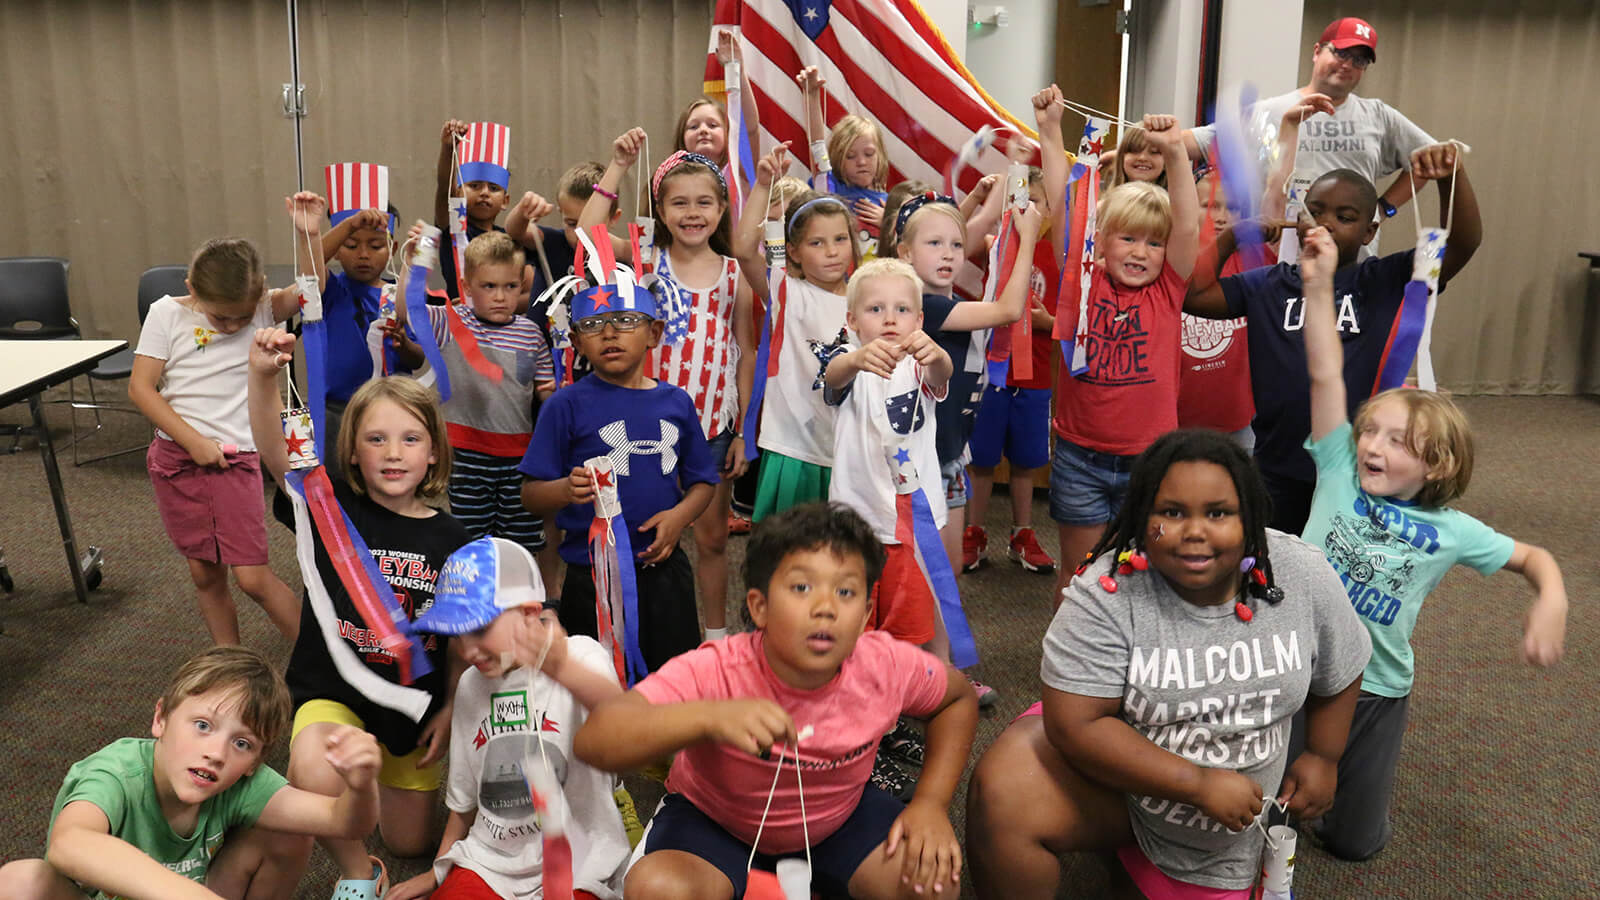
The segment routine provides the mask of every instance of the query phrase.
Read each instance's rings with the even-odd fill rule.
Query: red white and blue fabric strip
[[[424,237],[413,260],[406,283],[405,300],[408,322],[413,324],[413,332],[434,375],[441,400],[447,402],[452,394],[447,370],[431,326],[426,297],[426,285],[429,273],[437,257],[439,234],[433,233]]]
[[[909,451],[902,444],[889,455],[890,464],[894,467],[896,482],[896,539],[905,546],[914,548],[915,555],[937,601],[938,609],[949,639],[951,662],[960,669],[978,663],[977,649],[962,607],[955,575],[946,552],[924,488],[921,484]]]
[[[759,452],[757,442],[758,428],[768,380],[777,375],[782,340],[783,314],[786,297],[786,276],[784,268],[774,266],[768,270],[768,286],[772,299],[765,306],[762,322],[750,399],[746,406],[742,428],[746,460],[754,460]]]
[[[725,67],[726,110],[729,122],[728,135],[728,157],[730,201],[730,210],[738,210],[742,205],[739,197],[742,193],[745,180],[754,177],[755,169],[754,154],[749,142],[748,131],[744,118],[742,81],[743,77],[742,68],[737,58]],[[735,29],[734,41],[743,41]]]
[[[1077,184],[1067,240],[1063,255],[1061,280],[1058,291],[1056,324],[1053,337],[1061,342],[1062,358],[1071,375],[1078,376],[1088,371],[1088,302],[1095,256],[1096,210],[1099,192],[1097,164],[1110,123],[1107,119],[1086,116],[1086,124],[1080,139],[1079,149],[1069,175],[1069,184]],[[1076,327],[1070,337],[1064,332],[1070,308],[1066,305],[1074,300],[1077,304]]]
[[[1256,100],[1256,89],[1247,82],[1241,87],[1236,100],[1230,103],[1226,97],[1217,104],[1215,119],[1216,139],[1212,158],[1219,175],[1229,205],[1235,209],[1240,227],[1234,230],[1239,250],[1262,244],[1262,236],[1254,217],[1260,208],[1263,189],[1257,155],[1252,153],[1261,143],[1249,141],[1246,119]]]
[[[306,362],[307,403],[313,421],[313,437],[319,459],[328,459],[325,450],[325,405],[327,377],[327,329],[322,317],[320,299],[302,306],[302,327],[301,342],[304,349]]]
[[[468,297],[466,290],[464,254],[467,242],[466,229],[466,202],[464,196],[453,196],[448,199],[448,207],[450,230],[451,250],[455,267],[456,295],[459,301],[466,302]]]
[[[611,460],[607,457],[595,457],[584,463],[591,480],[595,516],[589,530],[592,576],[594,585],[599,641],[610,653],[620,681],[630,687],[648,673],[639,642],[638,596],[629,526],[623,517]]]
[[[350,568],[352,581],[368,580],[368,596],[376,596],[381,584],[392,600],[394,594],[373,564],[371,554],[341,511],[334,527],[319,529],[307,493],[317,496],[325,489],[330,499],[333,493],[324,468],[318,467],[307,472],[289,471],[283,481],[294,512],[296,553],[308,599],[332,661],[343,680],[374,703],[399,712],[420,723],[432,700],[430,692],[390,682],[373,671],[351,650],[340,631],[340,621],[316,565],[314,534],[321,535],[330,558],[338,568],[341,559],[348,562],[354,553],[364,558],[367,565]],[[424,653],[404,636],[397,642],[384,636],[384,645],[397,647],[396,660],[403,660],[402,671],[415,679],[430,670]],[[391,617],[381,615],[376,622],[368,622],[368,627],[382,636],[379,626],[387,622],[390,630],[398,628]],[[335,522],[319,496],[316,503],[323,508],[321,516]],[[336,555],[341,528],[345,529],[344,550]],[[345,584],[353,599],[358,594]],[[341,583],[345,583],[344,570],[340,570]]]
[[[1431,358],[1431,330],[1438,280],[1449,231],[1437,228],[1427,228],[1422,230],[1413,258],[1413,278],[1405,287],[1401,307],[1393,325],[1381,358],[1373,393],[1403,385],[1414,360],[1418,368],[1418,386],[1434,392],[1437,386]]]
[[[387,166],[368,163],[341,163],[325,166],[325,175],[330,223],[336,226],[356,212],[366,209],[387,210],[389,206],[389,172]],[[395,224],[391,215],[390,226],[391,232]]]

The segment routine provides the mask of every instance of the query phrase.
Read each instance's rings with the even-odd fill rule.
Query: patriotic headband
[[[389,171],[387,166],[368,163],[342,163],[325,166],[325,170],[330,222],[337,225],[357,212],[367,209],[387,210],[389,206]],[[390,229],[392,233],[395,223],[390,215]]]
[[[461,184],[480,181],[493,183],[505,190],[509,184],[509,173],[508,169],[510,130],[507,126],[491,122],[475,122],[468,126],[468,130],[461,138],[457,149]]]
[[[696,164],[705,166],[714,176],[723,194],[727,194],[727,184],[721,171],[711,159],[699,153],[680,150],[670,155],[658,166],[653,175],[651,185],[651,196],[659,201],[661,184],[667,174],[675,167],[685,164]]]
[[[898,240],[901,236],[905,226],[912,214],[926,206],[933,203],[943,203],[956,207],[956,203],[952,197],[935,193],[933,190],[910,196],[902,205],[897,212],[893,233]]]
[[[812,199],[803,204],[790,216],[787,227],[788,231],[792,232],[799,217],[809,209],[820,204],[828,203],[836,205],[848,215],[848,208],[840,198],[830,195],[823,195]]]

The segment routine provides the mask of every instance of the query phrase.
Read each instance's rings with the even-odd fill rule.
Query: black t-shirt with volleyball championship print
[[[372,553],[378,568],[394,590],[408,617],[414,620],[432,605],[437,574],[448,556],[471,539],[462,525],[444,511],[425,519],[401,516],[354,492],[340,477],[332,479],[335,497]],[[409,685],[433,696],[422,723],[414,723],[403,713],[373,703],[345,681],[335,666],[309,600],[303,595],[301,626],[285,676],[296,708],[313,699],[328,699],[348,706],[392,755],[404,755],[415,749],[421,728],[441,707],[448,692],[446,681],[447,653],[444,635],[421,636],[432,671]],[[334,569],[320,535],[314,541],[317,570],[333,604],[340,636],[366,667],[389,682],[400,683],[399,663],[378,643]],[[293,530],[292,505],[280,490],[274,501],[274,516]]]

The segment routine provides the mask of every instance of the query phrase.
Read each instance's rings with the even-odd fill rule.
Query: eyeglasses
[[[650,316],[637,312],[621,312],[599,316],[591,316],[579,320],[572,324],[575,330],[583,334],[600,334],[609,324],[619,332],[632,332],[651,320]]]
[[[1349,63],[1358,70],[1364,70],[1376,60],[1366,53],[1356,49],[1330,48],[1331,52],[1338,60]]]

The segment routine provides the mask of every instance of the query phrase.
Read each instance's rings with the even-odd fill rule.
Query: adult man
[[[1313,66],[1309,84],[1286,93],[1257,102],[1252,119],[1277,127],[1285,111],[1311,93],[1328,95],[1335,107],[1334,115],[1313,115],[1300,125],[1295,174],[1311,179],[1337,168],[1350,168],[1365,175],[1373,184],[1397,171],[1402,173],[1381,195],[1378,206],[1384,218],[1390,217],[1412,197],[1412,186],[1405,172],[1411,152],[1435,140],[1401,113],[1379,100],[1353,94],[1368,66],[1376,61],[1376,32],[1369,22],[1348,16],[1329,23],[1313,48]],[[1184,133],[1185,147],[1190,159],[1209,162],[1216,128],[1209,124]]]

